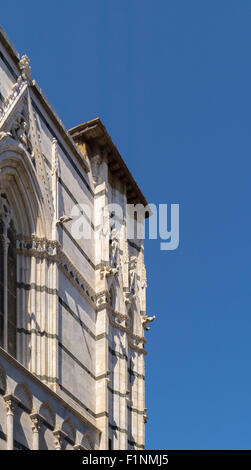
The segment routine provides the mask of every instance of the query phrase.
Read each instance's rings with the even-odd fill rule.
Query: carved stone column
[[[32,413],[30,416],[30,418],[32,423],[33,441],[33,450],[39,450],[39,433],[42,423],[42,417],[37,413]]]
[[[4,348],[7,352],[8,350],[8,255],[9,239],[5,235],[3,239],[4,260],[4,331],[3,340]]]
[[[17,402],[16,398],[12,395],[8,394],[4,396],[4,402],[5,400],[7,418],[6,422],[7,434],[7,444],[6,449],[9,450],[13,450],[14,444],[14,415],[17,403]]]
[[[62,449],[62,445],[64,440],[66,436],[66,434],[61,430],[55,430],[54,432],[53,430],[54,440],[55,450],[60,450]]]

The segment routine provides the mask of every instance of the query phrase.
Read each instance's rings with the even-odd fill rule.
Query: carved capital
[[[40,429],[43,422],[43,420],[42,416],[35,412],[31,414],[30,417],[32,424],[32,431],[35,432],[39,432]]]
[[[4,396],[4,399],[6,408],[6,412],[7,416],[9,415],[13,416],[14,415],[17,404],[17,400],[13,395],[9,394],[8,394]]]
[[[54,439],[54,443],[56,451],[57,450],[61,450],[62,445],[64,440],[66,436],[66,433],[65,433],[61,430],[58,429],[58,430],[53,431]]]

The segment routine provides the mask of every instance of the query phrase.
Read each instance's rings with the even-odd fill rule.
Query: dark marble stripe
[[[16,286],[19,289],[23,289],[28,291],[33,289],[37,291],[38,292],[45,292],[52,295],[57,295],[57,289],[53,289],[49,288],[46,286],[40,286],[34,283],[28,284],[22,282],[18,282],[17,281]]]
[[[89,375],[95,380],[96,380],[96,376],[75,356],[60,342],[58,342],[59,347],[80,367]]]
[[[115,390],[108,386],[108,389],[112,394],[120,396],[122,398],[124,398],[128,396],[128,394],[127,393],[123,393],[119,391]]]
[[[128,371],[128,372],[130,376],[134,376],[141,379],[145,380],[145,376],[136,372],[129,368]]]
[[[72,311],[68,304],[66,304],[64,300],[59,296],[58,295],[58,300],[59,302],[64,308],[80,325],[92,338],[93,339],[96,341],[105,337],[107,337],[107,335],[105,333],[97,336],[89,329],[85,323],[81,320],[77,314]]]
[[[68,230],[64,225],[60,225],[61,228],[66,234],[70,239],[75,246],[87,261],[94,270],[95,270],[95,265],[91,260],[86,254],[79,244],[78,244],[74,238]]]
[[[67,186],[59,176],[59,182],[63,188],[67,193],[68,195],[74,203],[76,205],[79,207],[79,211],[90,225],[93,230],[94,230],[94,225],[91,221],[90,219],[81,208],[79,203],[71,192]]]
[[[137,250],[138,252],[143,251],[144,251],[143,247],[139,247],[138,245],[133,242],[129,240],[128,239],[128,244],[133,248]]]
[[[70,163],[72,167],[75,171],[88,190],[93,198],[94,194],[90,186],[87,182],[83,175],[63,145],[52,128],[47,121],[34,101],[32,99],[32,104],[34,108],[40,117],[53,137],[56,138],[59,146]]]
[[[126,354],[123,354],[119,352],[114,350],[110,347],[109,348],[109,352],[114,356],[118,357],[122,359],[126,359],[124,360],[128,361],[128,358]]]
[[[140,449],[144,449],[143,450],[145,449],[144,445],[140,445],[138,444],[134,441],[128,440],[128,444],[134,447],[136,447]]]
[[[111,424],[112,423],[109,423],[109,427],[113,430],[118,431],[121,433],[128,434],[128,433],[127,429],[120,428],[119,426]]]
[[[139,410],[130,406],[127,406],[128,410],[132,412],[134,412],[140,415],[144,415],[145,413],[145,411]]]
[[[107,416],[108,418],[108,414],[105,412],[97,414],[96,414],[91,410],[80,400],[75,396],[67,389],[62,385],[60,385],[61,390],[67,395],[74,401],[86,410],[89,414],[95,418],[100,418],[98,417]]]
[[[42,331],[34,329],[29,330],[22,328],[17,328],[17,332],[20,333],[22,333],[28,335],[35,334],[35,335],[43,337],[44,336],[51,339],[58,339],[58,335],[49,333],[45,331]]]
[[[42,381],[46,381],[52,383],[58,383],[58,378],[54,377],[50,377],[46,375],[40,375],[33,372],[33,373],[36,377]]]

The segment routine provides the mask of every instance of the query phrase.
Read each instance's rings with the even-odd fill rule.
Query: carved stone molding
[[[10,95],[6,98],[2,104],[2,106],[0,109],[0,124],[3,119],[14,102],[21,92],[26,86],[25,82],[23,81],[22,76],[19,76],[17,81],[13,86]]]
[[[17,253],[26,256],[33,256],[41,258],[55,259],[57,258],[60,246],[59,242],[53,240],[49,240],[45,238],[39,238],[34,235],[30,238],[17,236]]]
[[[0,216],[4,225],[4,234],[6,235],[12,215],[10,204],[7,197],[6,193],[3,191],[1,192],[0,193]]]

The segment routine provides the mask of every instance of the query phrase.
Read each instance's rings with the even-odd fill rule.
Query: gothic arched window
[[[12,356],[16,357],[17,314],[16,289],[16,239],[14,225],[11,220],[11,212],[8,199],[5,193],[0,193],[0,214],[3,214],[0,218],[0,346],[7,350]]]

